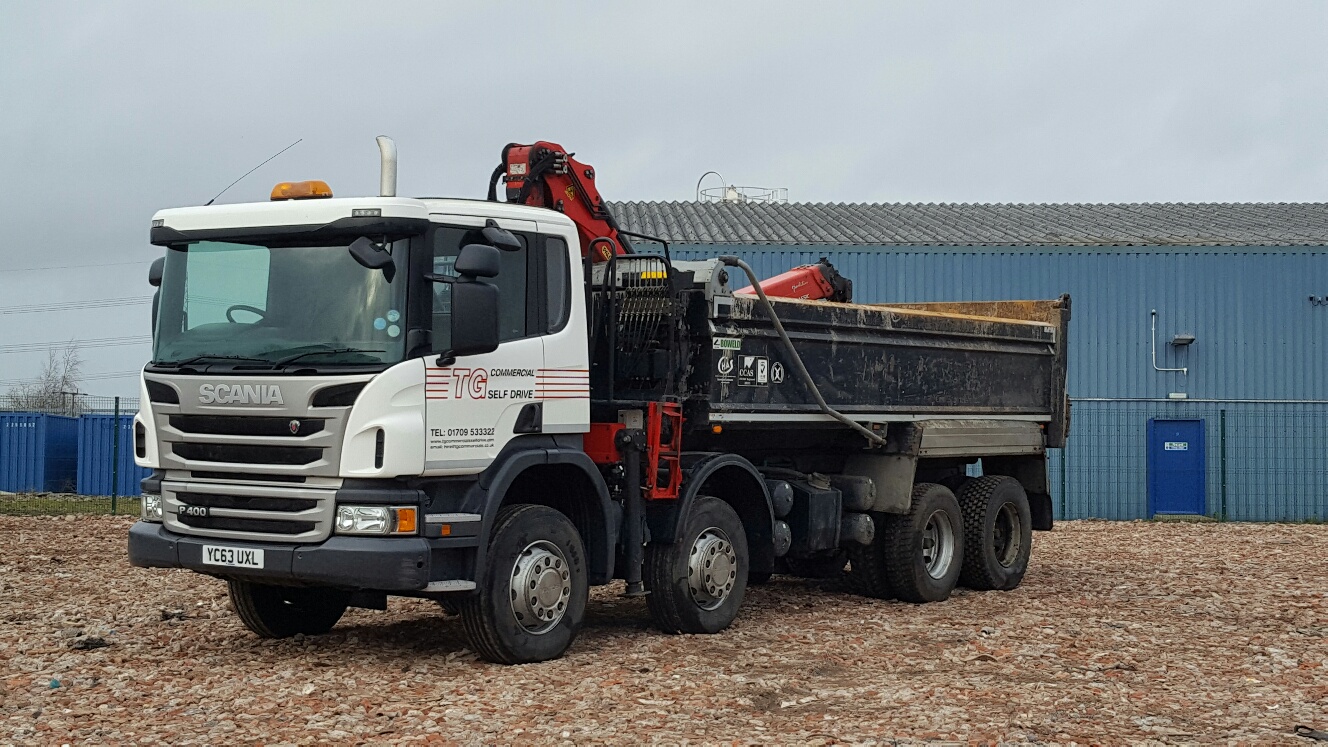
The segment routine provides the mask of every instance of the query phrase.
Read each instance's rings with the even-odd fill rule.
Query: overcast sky
[[[792,201],[919,202],[1323,201],[1328,183],[1328,4],[1316,2],[939,2],[397,3],[64,3],[0,2],[0,213],[7,234],[0,266],[0,387],[38,372],[44,353],[5,353],[6,346],[149,334],[147,305],[12,314],[50,304],[149,296],[145,267],[157,253],[146,243],[151,214],[160,207],[202,204],[236,177],[299,137],[304,141],[229,191],[220,202],[264,200],[275,181],[322,178],[341,196],[376,193],[376,134],[392,135],[400,150],[400,194],[481,196],[504,143],[545,139],[561,143],[597,168],[602,193],[610,200],[690,200],[701,173],[713,169],[739,184],[788,188]],[[151,350],[140,344],[84,349],[87,374],[115,374],[139,369]],[[135,379],[128,376],[87,381],[92,393],[136,395]]]

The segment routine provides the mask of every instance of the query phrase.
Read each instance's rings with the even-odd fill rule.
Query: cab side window
[[[519,251],[501,251],[500,256],[500,271],[497,277],[487,280],[498,287],[500,308],[499,326],[500,341],[518,339],[531,334],[539,334],[538,330],[528,330],[527,310],[528,304],[528,273],[530,237],[524,233],[513,232],[524,246]],[[455,276],[455,261],[462,247],[471,243],[483,243],[478,230],[439,226],[434,233],[432,252],[432,271],[437,274]],[[451,320],[451,284],[433,283],[433,346],[436,351],[446,350],[450,346]]]
[[[549,236],[544,238],[544,255],[543,270],[545,277],[545,285],[547,309],[544,327],[545,332],[552,333],[560,330],[566,322],[570,308],[569,260],[566,242],[561,238]]]

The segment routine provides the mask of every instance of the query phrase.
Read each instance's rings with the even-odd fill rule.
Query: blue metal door
[[[1150,419],[1148,426],[1148,499],[1150,516],[1160,514],[1201,515],[1206,513],[1205,476],[1204,421],[1200,419],[1192,420],[1172,420]]]

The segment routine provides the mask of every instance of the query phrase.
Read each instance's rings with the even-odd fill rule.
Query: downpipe
[[[397,151],[393,140],[389,137],[380,135],[376,139],[380,152],[380,197],[395,197],[397,185]]]

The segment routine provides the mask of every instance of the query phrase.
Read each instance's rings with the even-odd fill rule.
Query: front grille
[[[296,535],[313,531],[317,525],[312,521],[302,521],[224,517],[206,517],[179,515],[175,518],[182,524],[195,528],[286,535]]]
[[[184,504],[217,508],[269,511],[297,512],[314,508],[318,505],[318,501],[313,499],[289,497],[251,496],[230,495],[211,493],[189,492],[181,492],[176,494],[177,499]]]
[[[307,480],[304,476],[275,474],[271,475],[233,472],[204,471],[191,471],[191,477],[199,479],[249,481],[259,481],[293,483],[303,483]]]
[[[181,432],[214,435],[243,435],[267,437],[302,437],[321,432],[325,426],[325,418],[299,418],[277,417],[197,415],[171,415],[169,418],[170,426]]]
[[[264,445],[179,443],[174,443],[171,448],[174,454],[186,460],[227,463],[260,464],[295,466],[310,464],[318,460],[322,454],[322,449],[317,447],[272,446]]]

